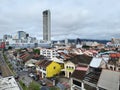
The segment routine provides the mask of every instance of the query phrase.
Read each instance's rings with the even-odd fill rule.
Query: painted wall
[[[60,73],[61,69],[61,65],[55,62],[52,62],[51,64],[47,66],[46,71],[46,77],[53,77],[55,75]]]

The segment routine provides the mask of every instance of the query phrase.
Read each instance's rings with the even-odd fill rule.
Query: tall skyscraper
[[[47,42],[47,41],[51,41],[51,15],[50,10],[47,10],[43,11],[43,40]]]

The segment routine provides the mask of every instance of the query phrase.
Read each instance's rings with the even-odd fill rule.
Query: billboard
[[[0,47],[1,49],[5,48],[5,42],[0,42]]]

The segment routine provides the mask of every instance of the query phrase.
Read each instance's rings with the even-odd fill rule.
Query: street
[[[10,70],[4,59],[2,52],[0,50],[0,69],[2,73],[2,77],[5,77],[13,75],[12,71]]]
[[[19,80],[23,82],[26,86],[30,86],[29,85],[32,81],[33,79],[28,76],[29,73],[25,71],[23,71],[23,67],[24,68],[21,64],[19,64],[17,59],[12,59],[14,58],[10,56],[8,52],[5,52],[8,54],[6,54],[9,62],[12,64],[13,70],[19,78]]]
[[[46,84],[44,85],[42,85],[41,80],[40,81],[38,77],[38,81],[36,80],[32,77],[31,78],[29,74],[32,73],[34,75],[36,74],[30,71],[33,71],[31,67],[31,69],[26,68],[21,64],[19,63],[17,59],[13,58],[13,56],[9,56],[11,55],[7,52],[5,52],[6,55],[9,62],[12,66],[12,68],[16,75],[17,76],[19,77],[18,80],[23,82],[25,85],[26,86],[28,87],[29,85],[32,81],[36,82],[41,85],[41,89],[47,88],[49,90],[49,87],[53,86],[53,80],[51,80],[46,78],[42,79],[44,80]],[[60,84],[56,85],[60,88],[63,86],[65,86],[69,88],[69,84],[70,84],[69,80],[65,78],[60,78],[59,77],[58,82],[63,82],[59,85]],[[1,63],[3,64],[0,66],[4,66],[4,63],[6,65],[5,61],[2,59],[1,58],[3,58],[1,54],[0,55]],[[7,73],[5,70],[4,73],[6,72]],[[29,70],[26,70],[27,69]]]

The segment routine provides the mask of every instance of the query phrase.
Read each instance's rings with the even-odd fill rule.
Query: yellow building
[[[61,69],[61,65],[55,62],[51,62],[46,68],[46,77],[51,77],[55,76],[55,75],[60,73]]]
[[[40,77],[42,78],[49,77],[47,78],[51,77],[56,76],[54,75],[59,74],[62,68],[62,67],[59,63],[52,61],[46,60],[42,60],[38,63],[37,68],[38,69],[36,69]]]

